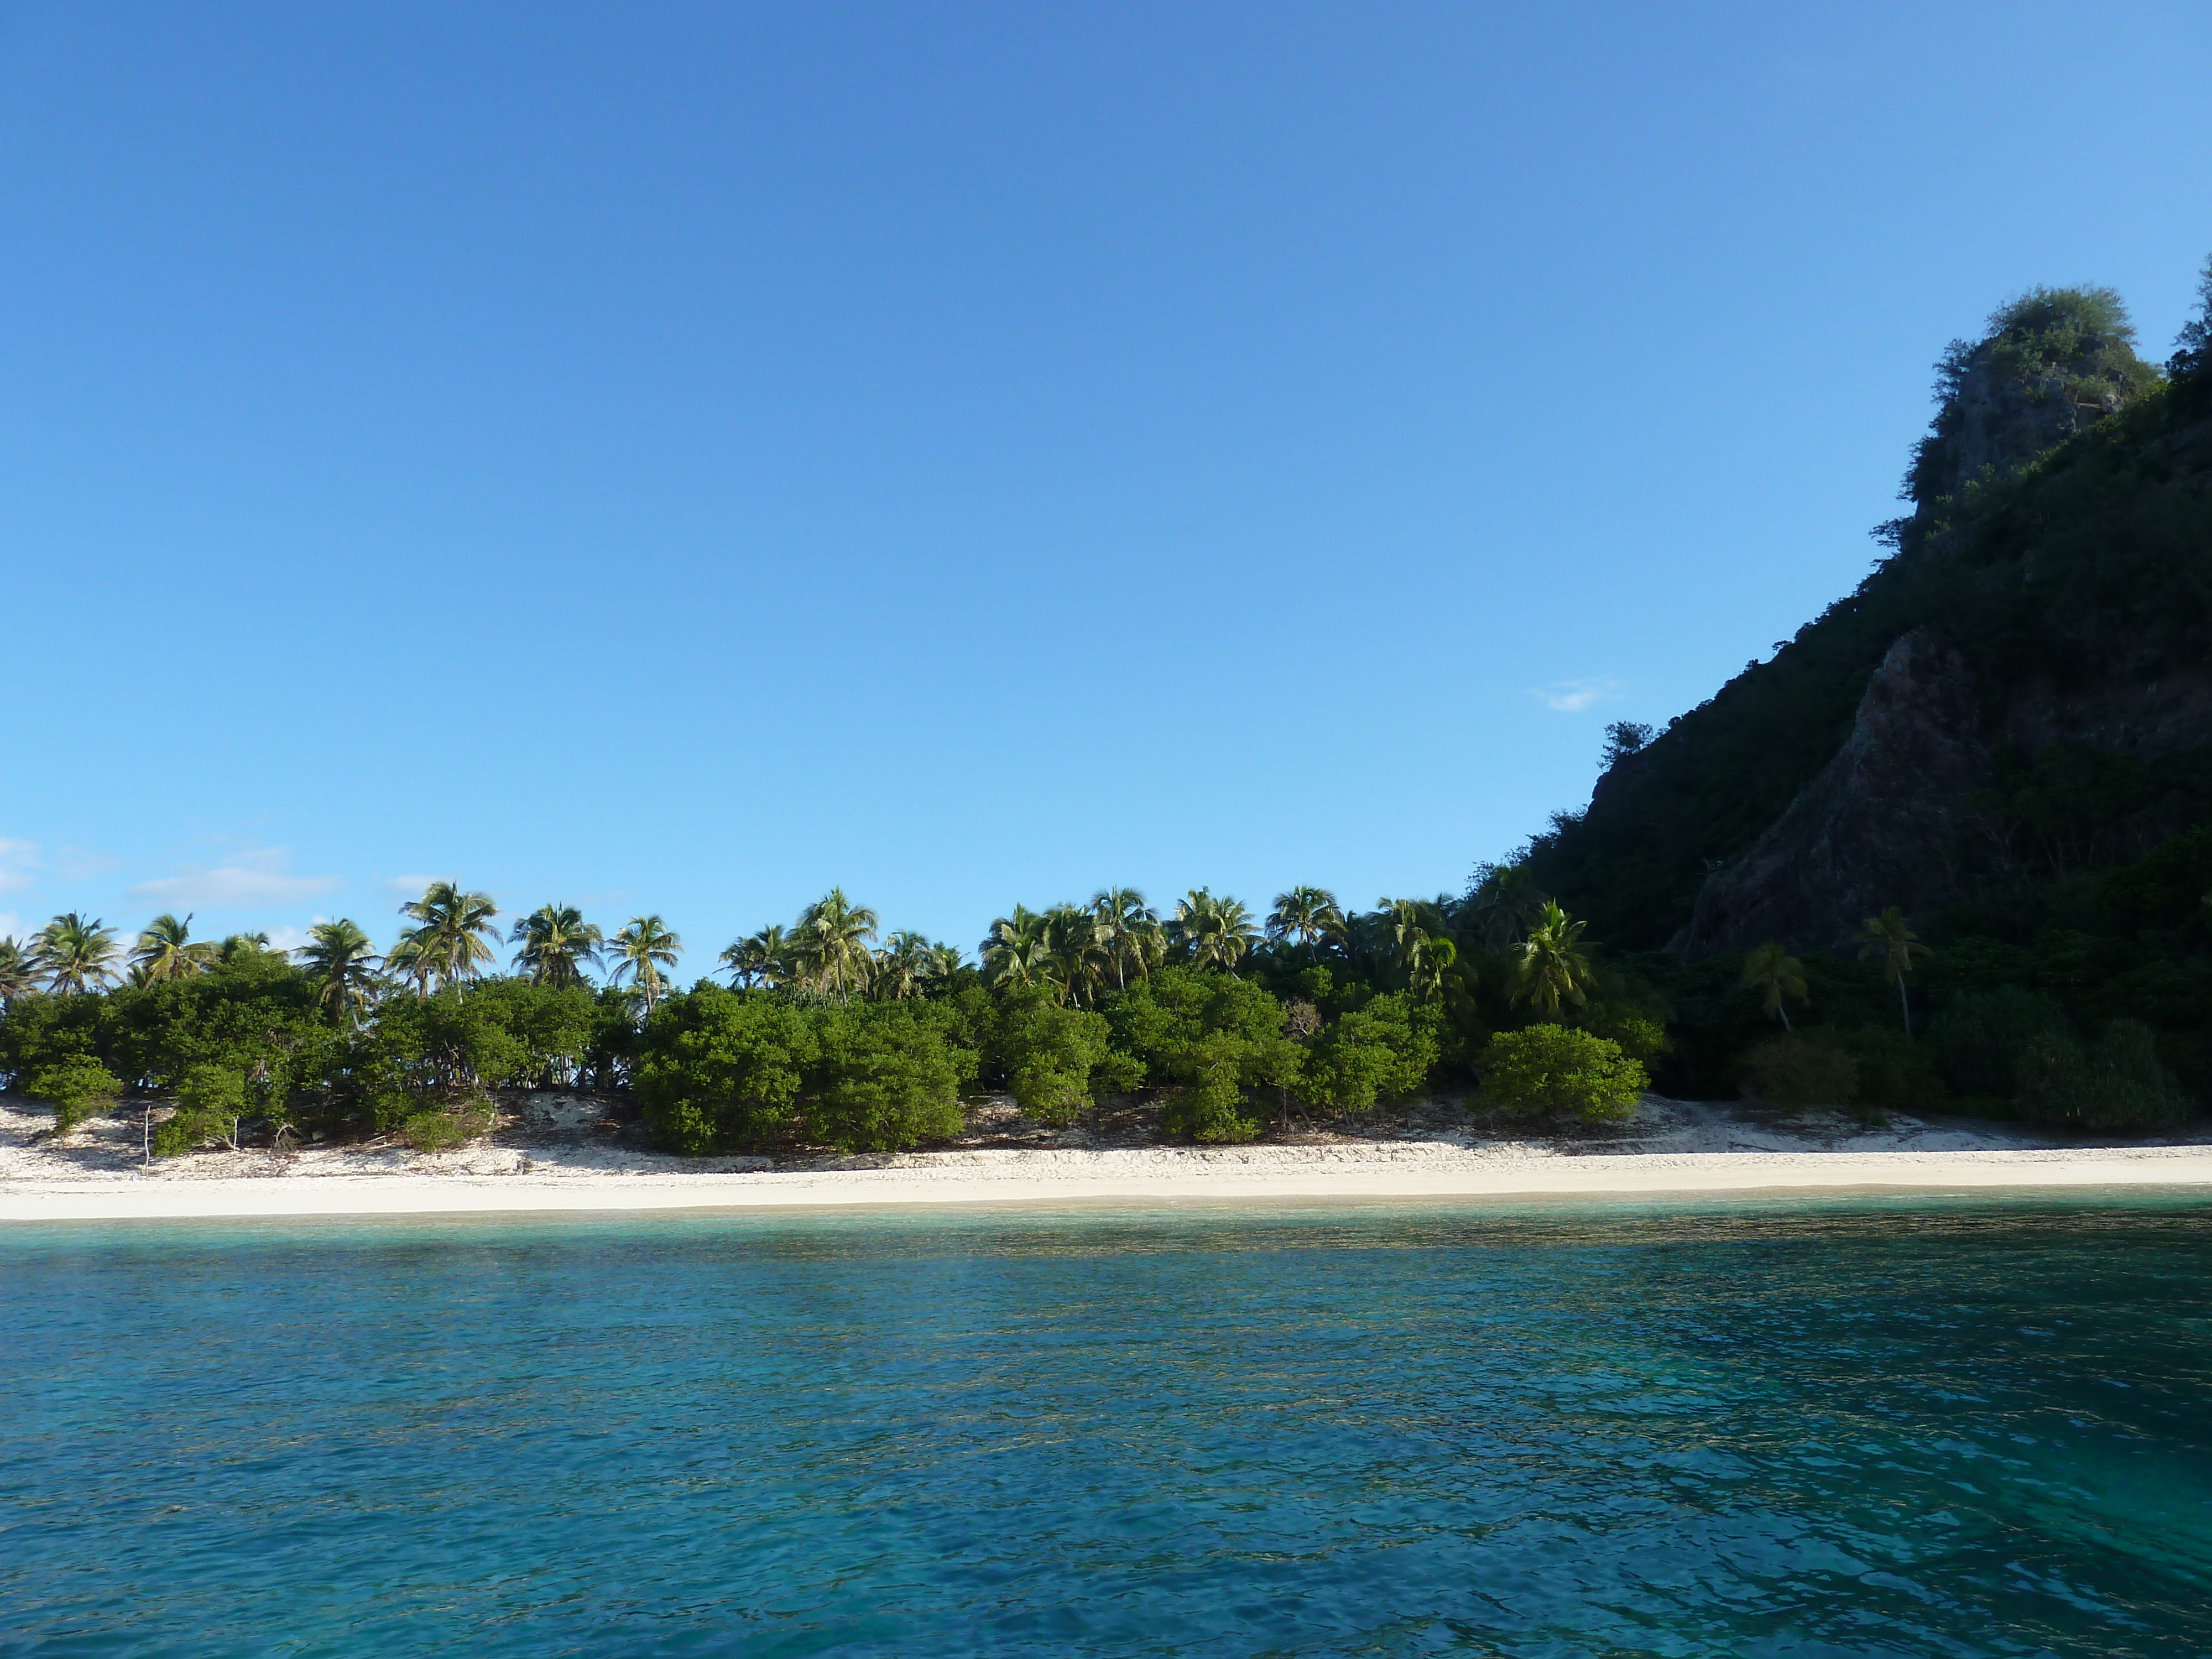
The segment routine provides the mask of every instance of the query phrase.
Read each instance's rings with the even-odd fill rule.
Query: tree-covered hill
[[[1895,550],[1853,592],[1646,743],[1631,730],[1583,813],[1560,816],[1520,862],[1525,878],[1589,919],[1592,934],[1622,950],[1674,946],[1692,956],[1751,947],[1759,927],[1787,921],[1795,949],[1839,944],[1869,911],[1896,902],[1923,913],[1988,901],[1993,890],[2136,857],[2212,811],[2212,377],[2197,324],[2163,374],[2138,359],[2124,311],[2109,290],[2039,290],[1998,312],[1983,341],[1954,343],[1939,365],[1939,412],[1906,477],[1912,512],[1877,532]]]

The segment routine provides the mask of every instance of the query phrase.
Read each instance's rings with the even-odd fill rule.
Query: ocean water
[[[0,1239],[0,1655],[2194,1655],[2212,1652],[2212,1206],[2172,1197],[1761,1200],[1719,1205],[1459,1206],[15,1227]]]

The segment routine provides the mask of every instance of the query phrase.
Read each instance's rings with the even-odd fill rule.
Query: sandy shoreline
[[[1650,1097],[1634,1123],[1607,1141],[1495,1138],[1472,1129],[1213,1148],[1155,1145],[1085,1146],[1073,1135],[859,1158],[683,1159],[624,1143],[588,1100],[534,1103],[513,1113],[495,1139],[443,1155],[358,1146],[198,1153],[143,1165],[137,1120],[118,1114],[63,1140],[50,1134],[50,1118],[0,1100],[0,1222],[842,1208],[852,1206],[1282,1201],[1697,1196],[1700,1194],[2173,1188],[2212,1193],[2212,1139],[2106,1146],[2066,1145],[2008,1124],[1900,1118],[1875,1129],[1839,1119],[1763,1117],[1739,1105],[1674,1102]]]
[[[872,1168],[691,1174],[338,1175],[166,1180],[158,1175],[61,1183],[0,1182],[0,1221],[848,1207],[855,1206],[1040,1205],[1104,1200],[1177,1203],[1270,1200],[1686,1196],[1750,1193],[2195,1187],[2212,1200],[2212,1149],[2193,1146],[2056,1151],[1638,1153],[1564,1157],[1489,1155],[1445,1144],[1322,1151],[1295,1147],[919,1155]]]

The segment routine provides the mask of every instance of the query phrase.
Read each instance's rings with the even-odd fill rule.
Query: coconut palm
[[[35,962],[35,945],[27,951],[15,937],[0,938],[0,1008],[10,1007],[16,1000],[39,988],[41,976]]]
[[[566,988],[586,984],[585,966],[597,966],[604,940],[600,928],[584,921],[576,907],[549,902],[516,922],[508,939],[519,945],[512,961],[516,969],[526,971],[532,984]]]
[[[299,950],[298,961],[314,983],[316,1005],[328,1012],[334,1021],[344,1018],[356,1019],[369,1000],[374,984],[377,959],[368,936],[349,918],[317,923],[309,929],[309,943]]]
[[[433,977],[443,987],[480,973],[483,965],[494,959],[497,932],[491,922],[499,912],[488,894],[460,891],[453,882],[434,882],[421,899],[401,906],[401,912],[420,924],[403,935],[418,984],[425,988]]]
[[[680,938],[666,928],[660,915],[635,916],[607,946],[616,961],[609,982],[618,984],[627,975],[642,997],[647,1014],[650,1015],[666,988],[659,969],[673,968],[682,948]]]
[[[771,924],[755,934],[732,943],[717,959],[732,974],[734,985],[779,987],[791,976],[791,945],[781,924]]]
[[[137,936],[130,960],[134,983],[152,984],[191,977],[205,970],[216,958],[216,948],[207,944],[191,944],[189,932],[190,915],[182,920],[166,913],[155,918]]]
[[[418,997],[428,996],[430,982],[436,975],[436,963],[429,949],[415,929],[402,933],[384,960],[385,971],[392,979],[413,985]]]
[[[877,938],[878,923],[875,911],[853,905],[839,886],[806,908],[794,929],[793,946],[800,965],[820,994],[834,996],[842,1002],[866,988],[874,957],[869,944]]]
[[[81,994],[113,983],[117,976],[112,965],[119,953],[113,930],[95,918],[88,922],[75,912],[57,915],[36,937],[34,961],[51,990],[61,994]]]
[[[1897,906],[1887,907],[1878,916],[1866,917],[1856,935],[1862,959],[1881,957],[1886,974],[1897,986],[1906,1036],[1911,1036],[1911,1021],[1906,981],[1916,957],[1929,955],[1929,947],[1922,945]]]
[[[1046,942],[1052,973],[1060,986],[1061,1000],[1087,1006],[1111,964],[1106,926],[1092,910],[1061,904],[1047,912],[1044,917]]]
[[[1459,908],[1463,921],[1471,925],[1479,941],[1490,950],[1504,949],[1540,917],[1545,899],[1525,872],[1518,866],[1490,865],[1478,867],[1475,882]]]
[[[1157,963],[1161,939],[1158,917],[1138,890],[1124,887],[1100,890],[1091,900],[1090,911],[1100,927],[1103,946],[1115,974],[1116,988],[1125,988],[1132,969],[1143,976]]]
[[[1530,1001],[1546,1018],[1554,1018],[1563,1001],[1582,1006],[1587,1000],[1586,985],[1592,970],[1579,945],[1585,924],[1571,920],[1555,900],[1547,900],[1519,949],[1514,966],[1513,1002]]]
[[[1424,933],[1407,948],[1407,981],[1418,997],[1424,1001],[1437,1001],[1444,997],[1458,961],[1458,949],[1455,940],[1445,935]]]
[[[1018,988],[1048,981],[1052,977],[1051,945],[1046,918],[1018,903],[1010,916],[995,919],[979,948],[986,985]]]
[[[1266,923],[1267,938],[1279,944],[1286,942],[1311,951],[1343,925],[1343,913],[1334,895],[1316,886],[1297,886],[1277,896]]]
[[[930,948],[928,967],[928,982],[939,988],[945,985],[965,965],[963,954],[957,946],[944,942],[938,942]]]
[[[924,994],[935,975],[935,948],[924,934],[910,931],[898,931],[890,935],[876,957],[870,981],[874,994],[897,1001]]]
[[[1801,961],[1787,954],[1786,948],[1780,941],[1767,941],[1747,954],[1741,982],[1743,988],[1758,993],[1764,1014],[1778,1018],[1786,1031],[1793,1030],[1786,1010],[1785,999],[1809,1001],[1809,994]]]
[[[1167,927],[1170,939],[1195,966],[1234,969],[1260,935],[1243,904],[1232,897],[1214,897],[1207,889],[1192,890],[1177,906]]]

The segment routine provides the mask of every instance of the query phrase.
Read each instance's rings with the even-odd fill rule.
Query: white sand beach
[[[47,1116],[18,1102],[0,1103],[0,1221],[713,1209],[994,1203],[1029,1206],[1057,1203],[1686,1195],[1755,1192],[2196,1187],[2212,1198],[2212,1143],[2071,1145],[2007,1124],[1899,1117],[1875,1128],[1822,1114],[1778,1120],[1743,1108],[1650,1098],[1634,1123],[1603,1139],[1502,1139],[1469,1130],[1216,1148],[1065,1144],[1081,1136],[1037,1136],[1038,1145],[963,1145],[944,1150],[848,1158],[683,1159],[594,1137],[592,1102],[562,1100],[517,1115],[489,1141],[438,1155],[380,1146],[203,1152],[145,1164],[137,1119],[124,1112],[58,1140]]]

